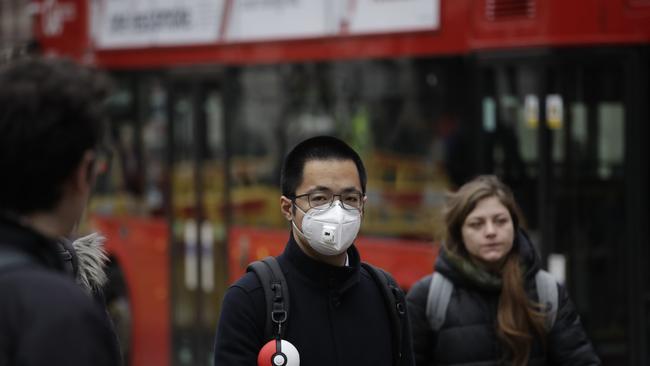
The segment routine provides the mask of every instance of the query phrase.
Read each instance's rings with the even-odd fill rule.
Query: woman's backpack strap
[[[558,287],[557,282],[553,276],[548,272],[544,270],[539,270],[535,276],[536,287],[540,304],[544,307],[543,311],[546,311],[546,323],[547,331],[550,331],[555,323],[558,309]]]
[[[438,272],[434,272],[430,284],[427,298],[426,311],[426,315],[433,330],[437,332],[441,328],[444,323],[453,288],[453,283],[443,275]]]

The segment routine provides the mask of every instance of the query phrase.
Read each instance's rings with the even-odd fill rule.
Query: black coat
[[[436,270],[452,281],[454,286],[444,322],[437,334],[431,328],[425,313],[428,292],[432,276],[428,275],[419,281],[412,287],[407,296],[407,302],[413,335],[413,346],[417,366],[446,365],[500,365],[506,349],[498,340],[496,333],[496,317],[500,290],[481,286],[458,270],[445,251],[441,249],[441,253],[436,262]],[[559,300],[557,319],[547,336],[547,352],[543,347],[540,339],[534,340],[528,365],[600,365],[600,361],[584,331],[574,305],[570,300],[564,286],[558,285]],[[520,257],[527,270],[525,274],[525,288],[531,299],[538,301],[534,277],[540,267],[540,260],[530,242],[525,235],[519,233],[514,245],[519,248]]]
[[[65,271],[56,243],[27,228],[2,220],[0,224],[0,256],[18,253],[27,258],[26,262],[0,269],[0,366],[19,365],[29,366],[34,365],[73,366],[77,365],[112,366],[120,364],[119,354],[114,337],[102,309],[84,292]]]
[[[317,261],[304,254],[292,237],[282,254],[277,258],[288,283],[290,300],[290,310],[285,339],[294,344],[300,355],[301,365],[314,366],[392,366],[393,354],[392,350],[393,340],[389,315],[378,285],[360,265],[360,257],[354,246],[348,250],[349,266],[343,267],[331,266]],[[263,290],[256,275],[250,271],[230,287],[225,296],[215,342],[215,366],[252,366],[257,364],[257,356],[261,348],[268,340],[263,338],[267,312]],[[411,352],[407,352],[405,364],[413,365]],[[410,339],[408,345],[410,351]]]

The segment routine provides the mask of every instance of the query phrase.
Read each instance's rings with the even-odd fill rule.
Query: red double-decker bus
[[[108,299],[130,365],[210,365],[213,339],[224,289],[242,273],[249,262],[281,251],[289,230],[279,211],[279,170],[284,154],[298,141],[317,134],[332,134],[347,140],[362,156],[369,172],[368,199],[359,246],[363,258],[392,272],[404,288],[432,270],[441,226],[439,216],[445,193],[479,173],[497,173],[512,187],[528,219],[528,227],[551,271],[566,283],[600,356],[607,365],[648,365],[650,277],[648,270],[647,150],[650,20],[650,3],[646,0],[615,0],[591,2],[548,0],[288,0],[188,0],[183,1],[45,0],[33,2],[35,40],[44,54],[66,55],[108,71],[117,84],[109,105],[115,158],[100,183],[89,214],[91,225],[107,235],[112,262]]]

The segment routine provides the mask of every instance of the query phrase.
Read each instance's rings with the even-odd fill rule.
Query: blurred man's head
[[[102,106],[106,91],[105,80],[92,71],[68,61],[52,59],[25,59],[0,67],[0,171],[3,177],[0,181],[0,213],[23,217],[48,216],[50,221],[57,220],[50,226],[56,226],[56,231],[69,229],[79,219],[93,183],[95,174],[94,167],[105,128]],[[47,233],[62,235],[68,233]]]

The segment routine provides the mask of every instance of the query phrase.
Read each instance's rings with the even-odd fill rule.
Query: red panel
[[[604,13],[608,15],[605,21],[605,28],[610,32],[619,34],[632,33],[645,36],[645,42],[650,41],[650,1],[644,0],[612,0],[603,2],[604,9]]]
[[[42,32],[44,23],[40,20],[36,22],[36,33],[47,51],[70,55],[78,59],[109,68],[131,69],[203,64],[248,64],[296,62],[310,60],[331,60],[455,54],[463,54],[471,51],[489,49],[507,49],[515,47],[544,47],[578,45],[628,43],[650,43],[650,7],[644,2],[632,0],[582,1],[548,0],[530,0],[535,9],[533,18],[516,17],[500,20],[491,20],[486,17],[486,2],[499,0],[465,0],[441,1],[440,30],[425,32],[384,34],[362,36],[233,44],[216,44],[200,46],[93,51],[88,38],[87,3],[82,0],[68,0],[44,1],[40,3],[57,4],[74,4],[77,9],[75,18],[65,22],[61,36],[47,36]]]
[[[361,237],[358,241],[358,247],[363,260],[378,266],[390,272],[402,287],[408,289],[418,280],[433,271],[433,266],[437,253],[437,247],[431,242],[393,239],[386,239],[367,237]]]
[[[133,323],[131,365],[136,366],[157,365],[164,366],[169,365],[170,345],[169,269],[168,252],[168,227],[164,219],[118,218],[95,217],[92,224],[107,237],[106,249],[120,264],[124,273],[128,288]]]
[[[473,29],[469,44],[471,49],[499,49],[517,47],[535,47],[627,43],[648,43],[650,39],[650,7],[637,6],[633,11],[626,0],[590,1],[534,0],[536,10],[535,17],[528,19],[524,17],[505,20],[488,20],[485,15],[486,0],[476,1],[473,11]]]
[[[362,237],[356,242],[363,260],[378,266],[392,273],[401,286],[408,289],[415,281],[432,272],[434,262],[438,251],[431,242],[366,237]],[[232,283],[244,274],[246,267],[250,262],[272,255],[279,255],[283,250],[289,235],[288,231],[282,230],[261,229],[248,227],[232,227],[229,232],[229,277]]]
[[[92,57],[94,64],[109,68],[146,68],[182,65],[207,64],[241,64],[294,62],[308,60],[322,60],[405,56],[410,55],[457,54],[466,51],[466,30],[469,20],[467,14],[471,1],[467,0],[442,1],[441,8],[441,28],[437,31],[412,33],[403,33],[318,39],[233,44],[229,45],[207,45],[203,46],[133,49],[98,51]]]
[[[154,48],[143,50],[121,51],[98,51],[96,58],[96,64],[110,68],[145,68],[175,65],[210,64],[250,64],[296,62],[310,60],[353,59],[364,58],[393,57],[403,55],[450,54],[464,52],[463,43],[438,38],[432,33],[421,33],[419,34],[338,38],[260,43],[251,43],[232,45],[176,48]]]
[[[34,19],[34,34],[46,54],[63,55],[70,57],[83,62],[90,62],[92,55],[89,49],[89,42],[88,5],[87,1],[81,0],[37,0],[33,2],[38,5],[38,11]]]

